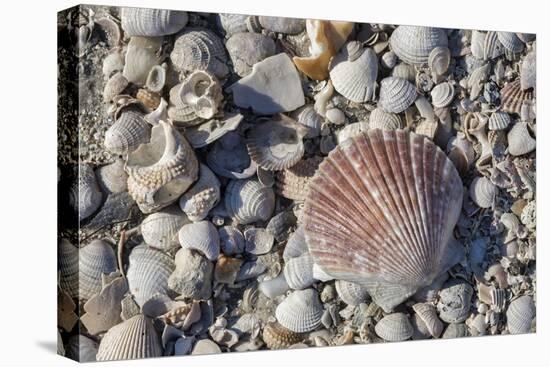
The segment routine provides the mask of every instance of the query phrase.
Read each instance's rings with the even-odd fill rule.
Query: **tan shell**
[[[150,125],[145,121],[143,112],[135,108],[127,108],[122,111],[120,115],[113,125],[106,131],[104,143],[106,149],[113,153],[121,155],[127,154],[137,149],[140,144],[145,143],[150,140],[151,129]]]
[[[375,108],[371,113],[369,117],[369,129],[395,130],[402,128],[402,122],[401,118],[398,114],[387,112],[380,108]]]
[[[275,206],[275,196],[273,191],[270,187],[266,187],[254,179],[248,179],[244,180],[231,180],[226,188],[224,200],[226,210],[228,214],[232,219],[241,224],[247,224],[262,220],[265,221],[271,217]]]
[[[332,151],[319,168],[311,182],[303,213],[303,222],[309,249],[316,263],[327,273],[335,278],[359,283],[366,287],[376,303],[386,310],[390,310],[422,287],[431,284],[436,277],[458,261],[463,256],[461,248],[452,241],[452,232],[459,216],[462,204],[462,182],[452,163],[441,150],[430,141],[418,135],[401,130],[391,131],[371,130],[354,138],[347,140]]]
[[[311,158],[305,159],[300,161],[290,168],[276,172],[276,193],[286,198],[298,201],[304,201],[307,194],[308,183],[312,176],[313,176],[322,160],[320,156],[316,156]]]
[[[284,349],[288,348],[292,345],[300,342],[304,339],[302,335],[294,332],[284,327],[276,322],[270,322],[264,327],[263,331],[262,338],[266,344],[267,348],[274,350]]]
[[[207,339],[203,339],[196,342],[191,353],[193,355],[201,355],[216,354],[221,353],[221,349],[220,348],[214,341]]]
[[[190,145],[168,122],[160,121],[158,125],[153,127],[150,142],[141,146],[129,155],[126,167],[128,175],[128,191],[138,205],[142,212],[149,213],[167,206],[174,202],[191,186],[198,176],[198,162]]]
[[[182,211],[186,213],[188,217],[191,221],[199,221],[204,219],[212,208],[220,201],[220,182],[214,173],[204,164],[200,164],[199,174],[199,178],[195,184],[187,191],[181,197],[179,201],[179,205]]]
[[[497,191],[496,187],[488,178],[484,177],[475,177],[470,186],[469,193],[470,197],[479,207],[484,208],[489,208],[493,206],[496,197]]]
[[[145,8],[137,8],[123,7],[121,10],[121,24],[125,33],[130,36],[147,36],[152,37],[168,35],[176,33],[186,26],[188,20],[188,16],[186,12],[173,10]]]
[[[534,97],[534,93],[532,89],[524,90],[521,89],[521,83],[519,79],[516,80],[505,85],[501,92],[501,107],[504,112],[519,114],[521,113],[522,105],[527,104],[532,104]]]
[[[215,261],[219,254],[220,250],[218,230],[215,227],[210,221],[198,221],[200,222],[191,223],[183,225],[179,231],[178,236],[181,247],[198,251],[211,261]]]
[[[432,304],[428,303],[418,303],[413,305],[413,309],[417,315],[418,314],[428,330],[432,337],[437,338],[440,336],[443,331],[443,324],[439,318],[437,314],[437,310]]]
[[[439,84],[434,87],[430,93],[432,98],[432,102],[435,108],[440,108],[447,107],[453,100],[455,95],[455,91],[453,85],[447,82],[442,82],[444,83]]]
[[[395,77],[387,77],[382,80],[380,86],[380,92],[378,106],[387,112],[396,113],[400,113],[404,111],[413,104],[417,97],[417,92],[415,86],[407,80]]]
[[[152,111],[157,109],[160,104],[161,100],[161,98],[160,94],[151,91],[147,89],[141,88],[137,91],[136,98],[139,101],[147,108]]]
[[[79,288],[79,249],[73,245],[66,239],[61,239],[58,243],[58,253],[57,257],[59,274],[59,286],[64,291],[72,298],[78,298]]]
[[[123,71],[124,77],[130,82],[140,86],[145,85],[147,78],[152,67],[159,64],[162,60],[159,52],[158,52],[161,47],[163,38],[161,37],[135,37],[131,37],[131,38],[128,44],[125,59],[125,63]]]
[[[160,357],[163,353],[160,338],[155,329],[151,320],[142,314],[139,314],[111,328],[105,335],[100,343],[96,358],[100,361],[137,359]]]
[[[111,273],[117,270],[117,261],[115,253],[112,247],[106,242],[102,240],[95,240],[79,250],[79,298],[82,300],[87,300],[102,290],[102,275]]]
[[[377,335],[386,341],[393,342],[399,341],[403,341],[409,339],[412,335],[414,330],[406,314],[402,313],[392,313],[382,318],[375,326],[375,331]]]
[[[531,135],[526,122],[516,122],[508,134],[508,152],[514,156],[519,156],[530,153],[536,149],[536,141]]]
[[[309,332],[317,328],[321,323],[321,319],[323,312],[323,307],[320,301],[317,291],[311,288],[303,290],[296,290],[285,298],[277,307],[275,313],[278,322],[284,327],[297,333]]]
[[[144,241],[147,245],[166,251],[176,248],[179,244],[177,237],[178,230],[189,221],[186,217],[178,208],[171,206],[149,215],[143,220],[140,226],[141,233]]]
[[[535,305],[532,296],[524,295],[512,301],[508,307],[506,314],[508,331],[512,334],[521,334],[530,332],[533,320],[535,316]]]
[[[392,49],[400,59],[407,63],[414,65],[419,65],[426,64],[432,50],[437,47],[446,47],[448,43],[447,33],[442,29],[432,27],[410,26],[401,25],[394,30],[390,38],[390,45]]]
[[[103,93],[103,102],[111,102],[116,96],[121,94],[128,85],[129,83],[127,79],[123,75],[120,71],[111,76],[105,86]]]

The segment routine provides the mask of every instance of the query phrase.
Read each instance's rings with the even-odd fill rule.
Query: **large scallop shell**
[[[455,93],[453,85],[447,82],[442,82],[444,83],[439,84],[434,87],[430,93],[432,98],[432,102],[435,108],[440,108],[447,107],[454,100]]]
[[[411,83],[404,79],[396,77],[386,77],[381,82],[378,106],[387,112],[396,113],[400,113],[404,111],[413,104],[417,97],[417,92],[415,86]]]
[[[161,121],[152,130],[150,143],[142,145],[135,151],[128,156],[126,168],[128,175],[128,191],[138,205],[142,212],[149,213],[167,206],[175,201],[191,186],[198,176],[198,162],[193,150],[189,144],[179,132],[167,122]]]
[[[353,102],[362,103],[373,99],[375,95],[376,85],[376,80],[378,72],[378,60],[374,51],[370,48],[364,48],[358,41],[352,41],[347,43],[337,55],[331,60],[330,67],[330,78],[336,91]]]
[[[522,90],[520,78],[516,80],[507,84],[502,88],[501,93],[501,104],[503,112],[514,113],[520,115],[521,111],[523,105],[531,103],[534,97],[534,93],[532,89]]]
[[[137,359],[160,357],[163,353],[160,338],[155,329],[152,320],[142,314],[139,314],[111,328],[105,335],[101,341],[96,357],[98,361]]]
[[[304,153],[304,147],[302,139],[306,135],[307,129],[302,125],[283,115],[277,117],[255,125],[247,132],[246,143],[250,156],[257,165],[267,170],[282,170],[293,166],[301,159]]]
[[[140,144],[145,143],[150,139],[151,129],[150,125],[145,121],[143,112],[135,108],[127,108],[122,111],[120,115],[113,125],[106,131],[104,143],[106,149],[113,153],[121,155],[127,154],[137,149]]]
[[[532,51],[527,54],[523,60],[521,65],[520,78],[520,84],[522,89],[525,90],[536,87],[536,51]]]
[[[320,301],[317,291],[311,288],[303,290],[296,290],[285,298],[277,307],[275,313],[278,322],[284,327],[297,333],[309,332],[314,330],[320,325],[323,312],[323,307]]]
[[[332,151],[319,168],[311,182],[304,209],[303,220],[308,245],[315,262],[327,273],[335,278],[359,283],[366,287],[376,303],[386,310],[390,310],[422,287],[430,284],[440,274],[458,262],[462,255],[461,249],[452,239],[452,232],[459,216],[462,203],[462,182],[454,166],[444,153],[429,140],[418,135],[401,130],[391,131],[371,130],[366,133],[347,140]]]
[[[276,173],[276,192],[286,198],[298,201],[304,201],[307,194],[308,182],[313,176],[322,160],[320,156],[316,156],[311,158],[305,159],[300,161],[291,167]]]
[[[365,302],[368,298],[368,292],[364,287],[359,284],[342,280],[337,280],[335,283],[335,287],[339,297],[347,304],[352,306],[356,306],[360,304]]]
[[[58,244],[58,258],[57,256],[59,275],[59,286],[64,291],[72,298],[77,298],[79,291],[79,249],[73,245],[66,239],[61,239]]]
[[[101,206],[103,199],[103,195],[98,185],[94,170],[89,164],[79,164],[78,179],[71,187],[69,199],[72,206],[75,210],[80,220],[86,219],[95,212]]]
[[[508,307],[506,314],[508,331],[512,334],[519,334],[528,333],[531,329],[533,319],[535,316],[535,306],[532,296],[524,295],[512,301]]]
[[[392,342],[399,341],[403,341],[409,339],[412,335],[414,330],[406,314],[402,313],[392,313],[382,318],[375,326],[375,331],[377,335],[386,341]]]
[[[121,24],[125,33],[130,36],[147,36],[152,37],[168,35],[176,33],[186,26],[188,20],[188,16],[186,12],[173,10],[161,9],[123,7],[121,10]]]
[[[426,64],[428,60],[431,51],[437,47],[446,47],[448,44],[447,34],[443,29],[431,27],[411,26],[401,25],[394,30],[390,38],[390,46],[395,53],[400,59],[409,64],[418,65]]]
[[[519,38],[516,33],[499,31],[497,34],[498,39],[503,46],[509,51],[513,53],[519,53],[523,51],[525,45]]]
[[[144,241],[147,245],[166,251],[176,248],[178,244],[177,236],[178,230],[185,224],[190,222],[183,213],[176,207],[171,206],[152,214],[148,215],[142,222],[140,226],[141,233]]]
[[[125,58],[125,62],[123,72],[124,77],[130,82],[142,87],[146,82],[147,78],[152,67],[159,64],[162,60],[159,51],[161,47],[163,38],[161,37],[141,37],[137,36],[131,38],[128,44]]]
[[[271,217],[275,206],[275,196],[272,188],[266,187],[254,179],[247,179],[245,180],[232,180],[227,186],[224,199],[225,207],[229,216],[234,220],[241,224],[247,224],[262,220],[265,221]]]
[[[387,112],[380,108],[375,108],[371,113],[368,120],[369,122],[369,128],[371,129],[394,130],[402,128],[402,123],[401,118],[398,114]]]
[[[127,274],[128,286],[136,302],[140,307],[152,297],[158,294],[168,294],[168,289],[167,280],[175,268],[174,260],[166,254],[158,250],[142,245],[134,248],[131,252],[129,258],[129,264]]]
[[[199,221],[204,219],[212,208],[220,201],[220,182],[214,173],[204,164],[200,164],[199,178],[195,184],[187,191],[181,197],[179,201],[179,205],[183,212],[185,212],[191,221]]]
[[[102,240],[94,240],[89,244],[80,249],[79,258],[79,298],[83,300],[88,300],[94,295],[100,292],[102,288],[102,282],[101,278],[103,274],[109,274],[117,270],[117,260],[113,248],[106,242]]]
[[[276,322],[271,322],[266,324],[263,330],[262,338],[266,344],[267,347],[272,350],[285,349],[303,340],[303,336],[288,329]]]
[[[529,131],[528,124],[525,122],[517,122],[508,133],[508,152],[514,156],[520,156],[532,152],[536,147],[536,141],[531,135]]]
[[[218,231],[210,221],[198,221],[200,222],[190,223],[182,226],[178,233],[178,237],[182,248],[193,249],[203,254],[207,258],[212,261],[216,260],[219,254],[220,250],[219,238]]]
[[[276,46],[274,41],[270,38],[262,34],[245,32],[232,35],[226,42],[226,47],[233,64],[235,72],[240,76],[243,77],[251,73],[253,65],[263,60],[268,57],[273,56],[276,52]]]
[[[291,258],[285,261],[284,271],[284,275],[288,285],[293,289],[304,289],[312,285],[315,281],[313,274],[313,259],[309,253],[305,253],[300,256]]]

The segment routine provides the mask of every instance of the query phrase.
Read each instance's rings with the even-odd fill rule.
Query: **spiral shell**
[[[370,48],[363,48],[359,42],[352,41],[347,43],[337,55],[332,59],[329,69],[330,78],[336,91],[348,99],[354,102],[361,103],[374,99],[378,69],[378,60],[374,51]]]
[[[315,262],[327,273],[335,278],[359,283],[366,287],[376,303],[386,310],[390,310],[422,287],[428,285],[440,274],[459,261],[462,255],[461,249],[452,239],[452,232],[459,216],[462,203],[462,182],[451,161],[431,141],[415,134],[400,130],[393,131],[371,130],[366,133],[347,140],[329,154],[311,181],[303,215],[307,243]]]
[[[220,243],[220,248],[222,252],[226,255],[230,256],[242,253],[245,247],[245,240],[243,235],[236,227],[228,226],[224,226],[218,230]]]
[[[469,193],[470,197],[479,207],[484,208],[488,208],[492,207],[496,197],[497,189],[495,185],[486,177],[475,177],[470,186]]]
[[[368,298],[368,292],[364,287],[359,284],[342,280],[338,280],[334,283],[339,297],[348,305],[355,306],[365,302]]]
[[[141,308],[151,297],[159,295],[169,295],[167,281],[175,266],[173,259],[169,256],[162,252],[147,246],[141,245],[134,248],[130,254],[127,277],[129,288],[136,302]]]
[[[303,340],[303,336],[288,329],[276,322],[270,322],[264,327],[262,337],[268,348],[272,350],[276,350],[289,348],[290,346],[300,342]]]
[[[182,226],[178,233],[178,237],[182,248],[193,249],[203,254],[208,259],[212,261],[216,260],[220,251],[219,236],[217,230],[211,222],[207,221],[198,221],[200,222],[190,223]]]
[[[377,335],[386,341],[393,342],[399,341],[403,341],[409,339],[412,335],[414,331],[412,326],[406,314],[402,313],[393,313],[383,317],[375,326],[375,331]]]
[[[399,58],[405,62],[414,65],[419,65],[426,64],[432,50],[437,47],[447,47],[448,43],[447,33],[442,29],[432,27],[410,26],[401,25],[394,30],[390,38],[390,45],[392,49]]]
[[[113,249],[107,242],[100,240],[95,240],[79,250],[79,298],[83,300],[87,300],[102,290],[102,282],[101,278],[103,274],[109,274],[117,270],[117,263],[116,256]]]
[[[536,146],[536,141],[531,135],[528,129],[528,124],[525,122],[517,122],[508,133],[508,152],[514,156],[519,156],[527,154],[535,150]]]
[[[291,167],[276,173],[276,193],[286,198],[298,201],[304,201],[307,195],[308,185],[309,181],[316,171],[323,158],[316,156],[311,158],[305,159],[300,161]]]
[[[121,94],[128,85],[129,83],[127,79],[123,75],[120,71],[111,76],[105,85],[103,93],[103,102],[111,102],[116,96]]]
[[[141,314],[139,314],[111,328],[105,335],[101,341],[96,357],[98,361],[137,359],[150,358],[159,357],[163,355],[163,351],[160,338],[155,329],[151,319]]]
[[[179,201],[179,205],[183,212],[185,212],[190,220],[195,221],[203,220],[207,216],[209,212],[220,200],[220,182],[213,172],[204,164],[200,164],[199,178],[195,184],[187,191],[181,197]]]
[[[101,206],[103,199],[103,195],[97,183],[97,180],[94,172],[91,166],[87,164],[79,164],[78,179],[71,187],[69,195],[69,200],[71,205],[75,210],[80,220],[84,220],[93,214]]]
[[[525,45],[524,44],[515,33],[511,32],[505,32],[501,31],[497,33],[498,39],[503,46],[509,51],[513,53],[519,53],[523,51]]]
[[[512,301],[508,307],[506,314],[508,331],[512,334],[522,334],[530,332],[533,320],[535,316],[535,306],[532,296],[524,295]]]
[[[398,114],[386,112],[380,108],[375,108],[371,113],[369,117],[369,128],[371,129],[394,130],[402,128],[402,123],[401,118]]]
[[[432,337],[437,338],[440,336],[443,331],[443,324],[437,315],[437,310],[432,304],[428,303],[418,303],[413,305],[413,309],[420,318],[425,325],[428,331]]]
[[[253,65],[276,53],[276,46],[274,41],[270,38],[264,35],[256,33],[238,33],[231,36],[225,44],[236,73],[240,76],[243,77],[251,73]]]
[[[387,77],[381,81],[378,107],[382,108],[384,111],[394,113],[400,113],[404,111],[413,104],[417,97],[416,87],[411,83],[404,79],[395,77]]]
[[[521,89],[525,90],[536,87],[536,51],[532,51],[527,54],[523,60],[521,65],[520,76],[520,83]]]
[[[505,112],[501,111],[497,111],[493,113],[492,113],[488,121],[488,126],[489,130],[505,130],[511,123],[511,119],[510,115]]]
[[[143,237],[144,242],[148,245],[164,251],[167,251],[178,247],[177,233],[180,228],[189,221],[182,212],[175,207],[171,206],[149,215],[143,220],[140,226],[141,233]]]
[[[435,86],[430,93],[432,98],[432,102],[435,108],[440,108],[447,107],[453,101],[455,93],[453,85],[447,82],[445,82]]]
[[[59,286],[64,291],[72,298],[77,298],[79,291],[79,249],[73,245],[66,239],[61,239],[58,244],[58,253],[57,257],[59,274]]]
[[[121,10],[121,24],[125,33],[130,36],[147,36],[152,37],[168,35],[176,33],[186,26],[188,20],[188,16],[186,12],[173,10],[144,8],[131,8],[123,7]]]
[[[278,322],[284,327],[296,333],[300,333],[312,331],[318,327],[321,323],[321,319],[323,312],[323,307],[319,299],[317,291],[311,288],[303,290],[296,290],[285,298],[277,307],[275,313]]]
[[[513,113],[520,115],[523,104],[531,104],[534,97],[534,93],[532,89],[524,90],[521,89],[521,83],[519,79],[516,80],[505,85],[501,92],[501,107],[504,112]]]
[[[313,259],[309,253],[305,253],[297,257],[290,258],[285,261],[284,272],[284,276],[291,289],[304,289],[312,285],[315,281],[313,274]]]
[[[114,124],[106,131],[104,143],[106,149],[115,154],[124,155],[136,150],[140,144],[145,143],[150,140],[151,129],[149,124],[145,121],[143,112],[135,108],[125,108],[122,112]]]
[[[125,58],[125,62],[123,71],[123,75],[128,81],[142,87],[145,84],[150,71],[154,66],[160,64],[162,59],[158,51],[160,50],[162,43],[162,37],[142,37],[136,36],[131,38],[128,44]]]
[[[225,192],[224,203],[228,214],[232,219],[241,224],[247,224],[262,220],[265,221],[271,217],[275,204],[275,196],[273,191],[270,187],[266,187],[254,179],[248,179],[244,180],[233,180],[229,182]]]

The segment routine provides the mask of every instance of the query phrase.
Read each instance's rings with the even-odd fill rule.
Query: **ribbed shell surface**
[[[394,313],[386,316],[381,319],[375,326],[375,331],[378,336],[387,341],[393,342],[398,341],[403,341],[408,339],[412,336],[413,332],[413,328],[407,316],[403,313]]]
[[[521,90],[521,83],[519,79],[516,80],[507,84],[502,88],[501,93],[501,107],[504,112],[519,114],[521,113],[521,108],[524,103],[531,103],[534,94],[533,89]]]
[[[60,273],[59,284],[60,288],[66,292],[71,298],[77,298],[79,291],[79,252],[78,248],[74,246],[66,239],[60,239],[58,246],[58,269]]]
[[[97,355],[97,361],[124,360],[150,358],[162,356],[163,351],[160,339],[150,319],[143,315],[139,314],[111,328],[105,335],[100,343]]]
[[[335,287],[337,292],[339,296],[345,303],[349,305],[356,306],[363,303],[367,300],[368,296],[367,290],[359,284],[342,280],[337,280],[335,283]]]
[[[100,240],[94,240],[89,244],[80,249],[79,258],[79,283],[80,299],[87,300],[101,291],[102,285],[101,274],[109,274],[117,270],[117,260],[113,249],[107,242]]]
[[[498,39],[503,46],[509,51],[513,53],[518,53],[523,51],[525,45],[519,38],[516,33],[510,32],[504,32],[500,31],[502,32],[497,32]]]
[[[227,186],[224,199],[225,207],[229,216],[241,224],[248,224],[262,220],[268,220],[272,215],[275,205],[275,196],[272,188],[264,186],[255,179],[248,179],[244,180],[232,180]]]
[[[188,17],[187,12],[163,9],[139,8],[124,8],[121,9],[121,24],[125,33],[130,36],[162,36],[172,34],[181,30],[188,23]]]
[[[315,279],[313,277],[313,259],[309,253],[306,253],[298,257],[291,258],[286,260],[284,270],[284,275],[288,285],[293,289],[302,289],[306,288],[310,286],[314,283]]]
[[[369,117],[369,128],[372,129],[392,130],[401,129],[402,125],[401,117],[394,113],[386,112],[380,108],[375,108],[371,113]]]
[[[263,330],[262,338],[266,344],[267,347],[272,350],[285,349],[289,347],[294,344],[301,342],[304,339],[301,335],[285,328],[277,322],[271,322],[266,325]]]
[[[168,290],[167,280],[175,268],[174,260],[169,256],[162,252],[143,245],[134,248],[130,254],[127,274],[127,278],[130,291],[134,297],[137,304],[141,306],[150,298],[156,294],[167,294]]]
[[[305,159],[300,161],[291,167],[287,169],[277,172],[275,177],[276,181],[275,185],[277,194],[289,199],[299,201],[304,201],[307,194],[308,181],[312,178],[322,159],[319,155],[311,158]]]
[[[70,194],[70,202],[73,207],[79,216],[79,220],[84,220],[90,216],[102,205],[103,195],[98,185],[94,170],[89,164],[79,164],[78,179],[71,187]]]
[[[190,28],[183,31],[175,41],[173,50],[170,55],[172,62],[177,70],[186,71],[205,70],[219,76],[219,67],[218,63],[223,63],[227,62],[227,57],[224,45],[220,38],[213,32],[207,29]]]
[[[512,334],[519,334],[528,333],[531,328],[532,321],[535,315],[535,306],[532,296],[524,295],[511,302],[506,313],[508,330]]]
[[[140,144],[145,143],[150,139],[151,129],[144,118],[144,114],[137,110],[133,109],[129,109],[122,112],[120,116],[112,126],[106,131],[105,136],[104,144],[107,149],[113,153],[120,154],[126,154],[136,149]]]
[[[290,236],[284,249],[283,258],[286,263],[289,259],[298,257],[304,254],[308,253],[308,248],[305,239],[305,235],[303,227],[299,226]]]
[[[503,130],[507,128],[510,124],[511,123],[511,119],[510,115],[505,112],[501,111],[497,111],[497,112],[492,113],[488,121],[488,126],[489,130]]]
[[[180,228],[189,221],[179,209],[171,207],[149,215],[143,220],[140,227],[143,238],[147,245],[166,251],[178,246],[177,235]]]
[[[429,140],[421,136],[401,130],[393,131],[373,130],[346,141],[329,154],[310,183],[310,191],[305,203],[303,218],[306,238],[310,251],[316,263],[326,272],[336,278],[359,283],[380,280],[414,288],[429,284],[443,269],[446,264],[453,229],[458,219],[462,203],[462,182],[454,166],[444,153]]]
[[[400,59],[409,64],[418,65],[426,64],[428,60],[431,51],[435,48],[440,46],[445,47],[449,44],[446,32],[443,29],[430,27],[412,26],[401,25],[395,29],[390,38],[390,44],[392,49]]]
[[[400,113],[404,111],[413,104],[417,97],[417,92],[415,86],[407,80],[396,77],[386,77],[381,82],[378,106],[387,112],[394,113]]]
[[[445,82],[435,86],[431,91],[432,103],[435,107],[441,108],[447,106],[453,101],[455,93],[454,87],[449,82]]]
[[[309,288],[308,289],[295,291],[289,295],[277,306],[275,313],[278,322],[284,327],[292,331],[299,333],[312,331],[318,327],[321,323],[321,319],[323,312],[323,308],[316,290]]]

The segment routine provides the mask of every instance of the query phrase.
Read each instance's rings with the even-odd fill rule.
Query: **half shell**
[[[308,289],[295,291],[285,298],[277,307],[275,313],[278,322],[284,327],[297,333],[309,332],[315,330],[321,323],[321,319],[323,312],[323,307],[319,299],[319,296],[316,290],[309,288]]]
[[[262,337],[268,348],[272,350],[285,349],[303,340],[303,336],[288,329],[276,322],[270,322],[264,327]]]
[[[496,197],[497,189],[495,185],[486,177],[475,177],[470,186],[469,193],[470,197],[479,207],[484,208],[489,208],[493,206]]]
[[[531,135],[528,126],[527,122],[517,122],[508,133],[508,152],[514,156],[520,156],[532,152],[536,147],[536,141]]]
[[[291,289],[304,289],[312,285],[315,281],[313,274],[313,259],[309,253],[305,253],[300,256],[287,259],[284,268],[284,276]]]
[[[364,287],[359,284],[342,280],[337,280],[335,283],[336,290],[339,296],[347,305],[356,306],[367,301],[368,297],[368,292]]]
[[[522,90],[520,80],[516,78],[516,80],[505,85],[501,92],[501,107],[504,112],[513,113],[520,115],[523,104],[533,104],[534,93],[532,89]]]
[[[171,206],[155,213],[148,215],[142,222],[140,226],[141,233],[144,241],[147,245],[166,251],[176,248],[179,244],[176,236],[180,228],[189,221],[182,212],[175,207]]]
[[[259,221],[267,221],[271,216],[275,206],[275,196],[272,188],[264,186],[255,179],[249,179],[245,180],[234,180],[230,181],[226,189],[224,198],[225,208],[228,214],[232,219],[241,224],[247,224]]]
[[[447,33],[442,29],[433,27],[411,26],[401,25],[394,30],[390,38],[390,45],[392,49],[399,58],[405,62],[414,65],[419,65],[426,64],[432,50],[437,47],[447,47],[448,43]]]
[[[381,82],[378,106],[387,112],[396,113],[400,113],[404,111],[413,104],[417,97],[417,92],[415,86],[411,83],[404,79],[395,77],[386,77]]]
[[[152,37],[168,35],[176,33],[186,26],[188,20],[188,16],[186,12],[173,10],[145,8],[137,8],[123,7],[121,10],[121,24],[125,33],[130,36],[147,36]]]
[[[412,326],[406,314],[402,313],[392,313],[382,318],[375,326],[375,331],[377,335],[386,341],[393,342],[399,341],[403,341],[408,339],[412,336],[414,331]]]
[[[208,165],[217,175],[229,178],[242,179],[248,178],[254,175],[257,170],[256,164],[251,160],[243,138],[236,132],[229,132],[213,144],[212,148],[208,153],[206,159]]]
[[[511,119],[510,115],[505,112],[501,111],[497,111],[493,113],[492,113],[488,121],[488,126],[489,130],[505,130],[511,123]]]
[[[220,248],[222,252],[226,255],[230,256],[242,253],[245,247],[245,240],[243,234],[236,227],[230,226],[224,226],[218,230],[220,242]]]
[[[515,33],[511,32],[505,32],[501,31],[497,33],[498,39],[503,46],[509,51],[513,53],[519,53],[523,51],[525,45]]]
[[[218,231],[210,221],[198,221],[200,222],[190,223],[182,226],[178,233],[178,237],[182,248],[193,249],[203,254],[207,258],[212,261],[216,260],[219,254],[220,250],[219,238]]]
[[[113,248],[107,242],[100,240],[95,240],[79,250],[79,298],[83,300],[87,300],[102,290],[102,275],[111,273],[117,270],[117,260]]]
[[[443,331],[443,324],[438,317],[436,309],[432,304],[428,303],[418,303],[413,305],[413,309],[420,318],[425,325],[428,331],[432,337],[437,338],[440,336]]]
[[[530,332],[533,320],[535,316],[535,306],[532,296],[525,295],[516,299],[511,302],[506,313],[508,331],[512,334],[521,334]]]

